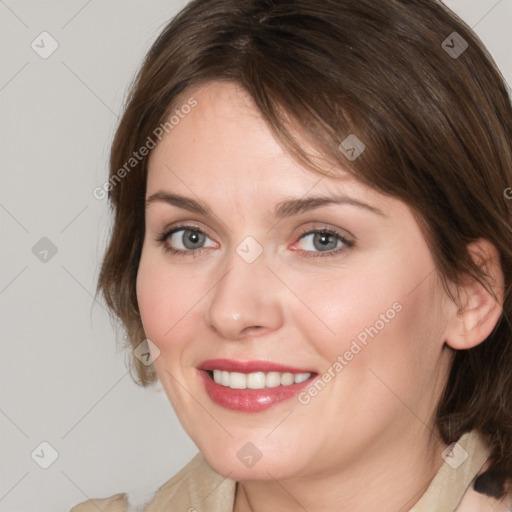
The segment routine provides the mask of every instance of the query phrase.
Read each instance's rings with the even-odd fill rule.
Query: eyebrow
[[[277,204],[275,208],[274,214],[276,218],[281,219],[306,212],[324,206],[332,204],[346,204],[362,208],[384,217],[388,217],[381,209],[347,196],[316,196],[304,198],[286,200]],[[187,197],[177,194],[160,191],[151,195],[145,202],[147,207],[156,202],[162,202],[205,216],[212,215],[212,210],[206,203]]]

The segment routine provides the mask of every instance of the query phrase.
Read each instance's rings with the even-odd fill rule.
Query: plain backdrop
[[[179,424],[161,387],[145,389],[133,384],[126,365],[126,354],[117,349],[114,332],[104,306],[93,301],[99,264],[110,224],[107,201],[95,199],[92,190],[106,181],[109,148],[127,88],[146,51],[167,22],[187,3],[183,0],[0,0],[0,172],[0,303],[1,307],[0,410],[0,512],[66,512],[77,502],[127,491],[142,501],[189,461],[197,450]],[[512,0],[450,0],[445,2],[476,30],[493,55],[509,84],[512,84]],[[45,59],[42,55],[57,45],[57,49]]]

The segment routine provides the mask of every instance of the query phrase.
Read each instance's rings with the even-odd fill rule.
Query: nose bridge
[[[267,267],[267,260],[262,246],[251,237],[247,237],[236,247],[225,261],[225,267],[222,276],[209,295],[209,300],[206,312],[206,322],[225,338],[232,339],[237,339],[243,336],[246,331],[257,327],[260,331],[271,330],[278,328],[282,318],[275,287],[279,283]]]

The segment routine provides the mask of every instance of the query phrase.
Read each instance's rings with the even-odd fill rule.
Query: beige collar
[[[456,511],[466,492],[489,456],[490,451],[484,440],[478,432],[473,431],[463,435],[453,448],[451,457],[446,457],[445,461],[434,477],[426,491],[413,508],[408,512],[435,512]]]

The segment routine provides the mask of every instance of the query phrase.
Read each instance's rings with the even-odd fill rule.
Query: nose
[[[248,263],[234,251],[231,257],[226,263],[222,276],[211,292],[207,296],[209,302],[205,312],[205,322],[222,338],[230,340],[239,340],[249,336],[259,336],[277,329],[283,324],[283,312],[278,288],[281,283],[267,267],[265,259],[262,254],[255,262]]]

